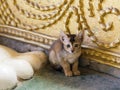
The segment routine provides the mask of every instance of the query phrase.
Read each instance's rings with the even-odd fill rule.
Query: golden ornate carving
[[[103,30],[106,31],[111,30],[113,26],[113,24],[114,23],[110,22],[106,24],[104,24],[104,19],[105,15],[110,14],[120,15],[119,14],[119,10],[116,8],[112,8],[114,7],[110,8],[106,8],[105,10],[101,10],[100,13],[99,23],[101,24]]]
[[[39,7],[39,9],[43,11],[42,13],[45,11],[49,11],[50,9],[50,12],[55,9],[56,11],[51,12],[53,13],[43,14],[36,14],[26,11],[28,10],[20,9],[22,8],[18,6],[20,5],[18,5],[16,0],[14,0],[14,4],[17,10],[18,11],[22,14],[28,18],[32,19],[36,19],[40,20],[38,19],[42,20],[46,20],[45,23],[42,23],[38,26],[35,25],[33,26],[37,28],[32,28],[32,26],[30,25],[26,25],[25,23],[21,23],[24,28],[30,30],[39,29],[43,29],[51,26],[56,23],[56,22],[62,18],[65,13],[65,11],[67,11],[69,7],[69,6],[73,1],[74,0],[69,0],[65,1],[60,5],[56,5],[44,6],[40,6],[36,3],[33,2],[29,0],[24,0],[30,3],[30,6],[31,4],[33,8],[38,7]],[[47,20],[50,19],[49,21]],[[25,28],[28,27],[30,28]],[[55,8],[52,8],[53,7]]]
[[[100,8],[96,10],[99,12],[98,22],[100,26],[101,29],[106,32],[107,31],[111,30],[113,26],[113,22],[105,23],[104,18],[107,14],[113,14],[119,16],[119,10],[118,9],[113,7],[109,8],[106,8],[104,11],[102,7],[103,0],[98,0],[98,8]],[[88,24],[87,21],[82,25],[86,28],[82,28],[85,30],[88,30],[88,35],[94,43],[96,43],[99,47],[110,48],[117,47],[120,42],[119,38],[118,38],[115,40],[109,43],[99,41],[96,36],[96,34],[95,36]],[[89,11],[93,13],[92,10],[93,10],[92,7],[93,7],[91,3],[91,8],[89,8]],[[91,0],[90,0],[89,5],[90,7],[90,3],[93,1]]]
[[[25,0],[26,3],[34,8],[35,8],[42,11],[47,11],[51,10],[62,7],[66,2],[65,0],[61,0],[63,1],[60,3],[55,4],[47,6],[40,5],[37,3],[29,0]]]
[[[98,11],[102,9],[102,4],[103,0],[98,0],[98,4],[97,7],[98,5],[97,9]]]
[[[83,54],[87,56],[87,57],[102,63],[114,66],[120,68],[119,65],[120,61],[118,53],[120,53],[118,50],[120,50],[119,46],[120,42],[119,28],[120,28],[119,23],[120,25],[120,12],[119,1],[111,0],[0,0],[0,35],[22,41],[38,45],[43,47],[49,49],[49,47],[52,43],[58,36],[61,29],[67,33],[76,33],[76,30],[85,30],[85,41],[84,45]],[[109,53],[105,54],[104,50],[109,50]],[[91,50],[91,47],[95,47],[93,48]],[[84,47],[87,46],[89,47]]]
[[[43,35],[44,34],[33,33],[35,32],[25,31],[26,30],[16,28],[3,25],[0,25],[0,35],[3,36],[9,37],[15,39],[30,43],[38,45],[44,48],[49,49],[49,45],[51,45],[52,44],[55,39],[56,41],[56,38]],[[30,40],[32,41],[29,41]]]
[[[109,52],[105,51],[104,53],[103,51],[99,49],[95,49],[92,47],[83,46],[83,48],[84,48],[82,53],[83,53],[84,58],[86,58],[90,60],[94,60],[103,64],[105,64],[115,67],[120,68],[120,56],[117,54],[116,54]]]
[[[92,17],[94,16],[93,10],[94,8],[93,7],[92,0],[89,0],[89,4],[88,2],[89,6],[88,9],[89,13],[90,11],[89,16]]]
[[[65,23],[66,33],[67,31],[70,35],[71,33],[69,26],[70,20],[73,14],[75,14],[77,17],[76,21],[78,25],[77,28],[78,26],[77,30],[79,31],[82,30],[82,26],[80,20],[80,15],[78,11],[78,8],[74,7],[71,7],[68,13],[67,14],[67,18]]]

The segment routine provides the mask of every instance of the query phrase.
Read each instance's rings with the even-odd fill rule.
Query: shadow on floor
[[[112,77],[112,76],[107,75],[103,73],[99,73],[95,71],[83,68],[80,68],[81,74],[80,76],[68,77],[64,76],[64,73],[63,72],[59,72],[54,70],[50,67],[48,66],[47,68],[42,70],[39,74],[35,74],[33,78],[31,79],[32,80],[24,81],[22,85],[18,86],[15,90],[120,90],[120,79]]]

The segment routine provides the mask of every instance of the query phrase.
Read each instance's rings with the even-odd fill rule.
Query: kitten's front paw
[[[73,75],[79,76],[80,75],[80,71],[78,70],[73,72],[75,74]]]
[[[64,74],[68,77],[74,76],[73,75],[72,71],[69,71]]]

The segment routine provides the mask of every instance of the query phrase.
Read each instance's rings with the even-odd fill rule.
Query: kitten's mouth
[[[75,51],[67,51],[66,49],[67,52],[71,54],[75,53]]]
[[[73,51],[72,53],[72,51],[68,53],[73,54],[75,52]]]

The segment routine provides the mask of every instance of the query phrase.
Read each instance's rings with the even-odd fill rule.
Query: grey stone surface
[[[15,90],[120,90],[120,79],[116,78],[106,74],[97,72],[96,71],[84,68],[80,68],[81,74],[80,76],[66,77],[63,72],[56,71],[54,70],[50,67],[47,67],[45,68],[39,73],[35,75],[34,76],[32,79],[27,81],[23,82],[23,84],[17,87]]]
[[[38,46],[30,44],[16,40],[15,40],[8,38],[0,36],[0,44],[3,45],[4,45],[13,49],[19,52],[23,52],[34,51],[42,51],[40,50],[44,51],[44,49]]]
[[[114,76],[118,78],[120,78],[120,69],[118,68],[113,67],[108,65],[102,64],[98,62],[92,60],[88,60],[83,58],[81,59],[80,60],[80,66],[89,68],[94,70],[108,74]]]

